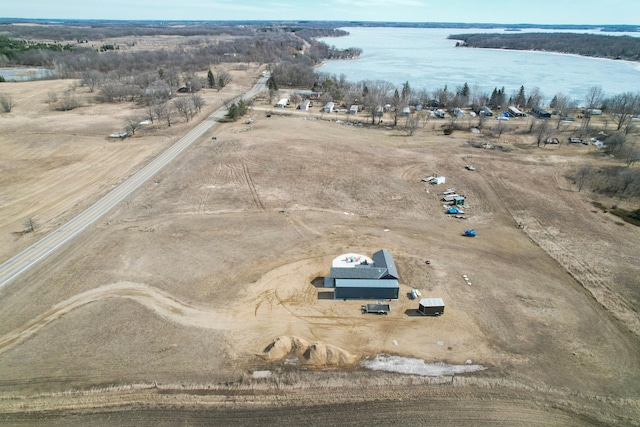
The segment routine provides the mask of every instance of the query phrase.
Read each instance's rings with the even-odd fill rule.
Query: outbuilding
[[[334,286],[334,299],[360,299],[383,300],[394,300],[399,298],[399,292],[398,273],[392,256],[387,250],[381,250],[373,254],[373,260],[358,254],[346,254],[336,258],[330,271],[330,277],[325,278],[325,285]]]
[[[444,176],[437,176],[432,180],[433,184],[435,184],[436,185],[445,183],[446,180]]]
[[[281,98],[275,106],[277,108],[284,108],[288,105],[289,101],[287,98],[283,98],[282,100]]]
[[[309,110],[311,103],[311,101],[309,100],[305,100],[300,104],[299,109],[305,111]]]
[[[458,196],[460,195],[453,197],[452,204],[455,205],[460,206],[464,205],[465,199],[465,197],[463,196]]]
[[[350,111],[349,109],[350,114],[357,114],[359,110],[358,105],[354,105],[356,104],[352,105],[351,104]]]
[[[336,105],[332,102],[327,102],[323,108],[323,112],[326,113],[330,113],[334,111],[334,105]]]
[[[443,300],[440,298],[425,298],[420,300],[418,310],[420,314],[428,316],[439,316],[443,314],[445,306]]]

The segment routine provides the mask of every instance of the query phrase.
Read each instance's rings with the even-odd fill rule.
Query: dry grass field
[[[250,113],[253,123],[217,124],[176,161],[81,236],[0,291],[0,421],[23,426],[36,419],[64,425],[169,424],[176,421],[243,425],[250,424],[362,424],[362,414],[376,414],[380,424],[420,423],[427,412],[433,421],[453,425],[639,425],[640,409],[639,229],[591,206],[591,199],[567,178],[584,161],[610,162],[595,147],[564,144],[539,148],[513,129],[498,140],[462,131],[444,137],[434,119],[410,136],[401,130],[343,124],[315,113],[266,114],[270,107],[259,101]],[[90,105],[71,112],[53,112],[45,103],[48,91],[68,88],[69,80],[2,84],[17,103],[13,113],[1,115],[0,258],[6,259],[85,208],[180,137],[195,123],[150,127],[125,140],[109,140],[106,135],[118,131],[133,105]],[[401,296],[388,316],[362,316],[359,301],[334,301],[320,283],[335,256],[349,251],[370,255],[381,247],[393,253],[400,274]],[[385,353],[461,365],[470,360],[488,369],[470,374],[434,378],[368,371],[358,361]],[[251,85],[258,69],[234,72],[234,84],[220,92],[204,92],[208,110],[195,118],[197,122],[227,99]],[[415,287],[425,296],[445,299],[446,313],[437,319],[414,316],[417,303],[406,296]],[[452,186],[467,197],[465,220],[446,215],[438,193]],[[36,234],[20,234],[24,217],[34,216],[43,226]],[[288,358],[290,343],[314,344],[312,351]],[[486,140],[506,149],[479,149],[467,143]],[[447,177],[440,187],[420,180],[435,173]],[[271,370],[269,379],[251,379],[255,370]],[[468,227],[478,231],[474,239],[460,235]],[[277,351],[263,351],[278,338]]]

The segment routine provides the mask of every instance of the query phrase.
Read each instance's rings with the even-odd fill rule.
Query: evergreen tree
[[[519,107],[524,106],[526,103],[525,91],[524,86],[521,86],[517,96],[515,100],[514,101],[515,105]]]
[[[214,88],[215,86],[215,78],[213,73],[210,68],[208,71],[208,76],[207,74],[209,88]]]
[[[470,90],[469,86],[467,82],[465,82],[461,90],[460,91],[460,96],[468,98],[470,94]]]
[[[278,90],[278,86],[272,74],[267,81],[267,87],[268,89],[277,91]]]
[[[401,97],[402,95],[402,99],[406,101],[410,97],[411,91],[411,89],[408,81],[406,81],[405,84],[403,84],[402,92]]]

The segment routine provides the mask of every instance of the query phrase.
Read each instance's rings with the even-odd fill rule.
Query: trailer
[[[450,194],[444,195],[442,199],[440,200],[447,202],[452,202],[456,197],[460,197],[458,194],[454,193]]]
[[[425,316],[441,316],[444,312],[445,304],[441,298],[425,298],[420,300],[418,309],[417,310],[418,313]]]
[[[368,304],[361,306],[361,313],[366,314],[371,313],[381,315],[387,315],[390,311],[390,304],[382,303],[377,303],[375,304]]]

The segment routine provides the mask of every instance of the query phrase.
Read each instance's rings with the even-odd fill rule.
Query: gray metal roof
[[[444,307],[445,305],[442,299],[440,298],[424,298],[419,301],[420,306],[427,307]]]
[[[365,266],[345,267],[332,267],[330,270],[330,277],[337,279],[381,279],[387,272],[387,268],[379,268],[369,265]]]
[[[398,280],[392,279],[386,280],[366,279],[335,279],[335,287],[338,288],[342,287],[345,288],[399,288]]]
[[[398,273],[392,256],[387,250],[381,250],[373,254],[373,265],[357,265],[353,267],[332,267],[330,270],[330,277],[336,279],[399,279]]]
[[[382,277],[389,277],[399,279],[399,277],[393,257],[388,251],[383,249],[373,254],[374,266],[381,268],[387,268],[387,273]]]

